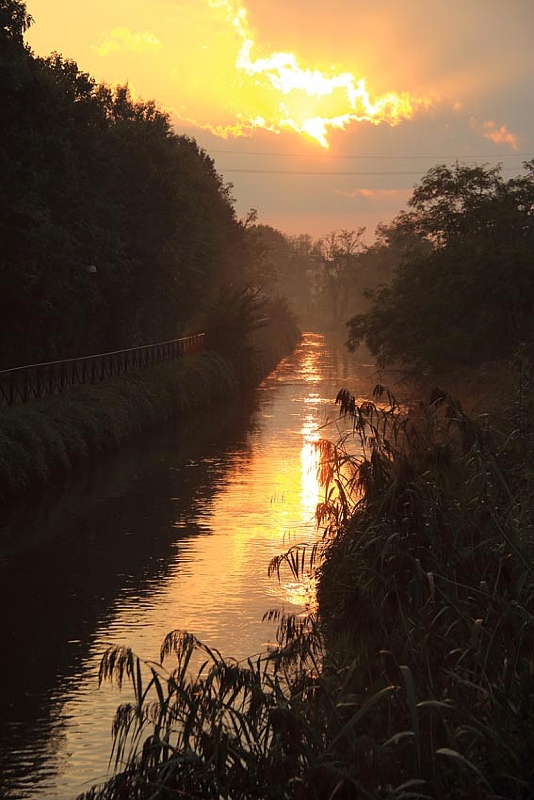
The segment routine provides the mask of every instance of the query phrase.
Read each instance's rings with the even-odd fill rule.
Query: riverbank
[[[29,492],[37,492],[50,483],[61,483],[70,472],[83,461],[100,456],[138,433],[164,424],[173,417],[186,415],[221,402],[230,402],[232,398],[258,384],[298,342],[301,334],[291,320],[286,320],[286,325],[274,330],[268,324],[254,332],[245,348],[222,354],[213,348],[155,368],[133,372],[101,384],[74,387],[67,392],[28,403],[0,409],[0,502],[4,507],[17,502]]]
[[[337,695],[340,691],[355,713],[342,731],[336,721],[329,732],[329,762],[343,765],[343,786],[364,796],[398,797],[401,787],[411,786],[410,796],[440,798],[530,798],[534,796],[534,732],[531,703],[534,656],[534,556],[532,383],[503,367],[500,382],[492,383],[487,371],[455,376],[454,396],[436,387],[426,402],[400,409],[386,392],[375,397],[376,404],[359,404],[347,395],[340,398],[341,412],[354,420],[354,436],[361,441],[363,457],[348,460],[353,470],[350,479],[333,469],[328,479],[340,481],[341,490],[327,514],[329,529],[319,568],[319,614],[325,636],[326,664],[336,669],[338,677],[324,683]]]

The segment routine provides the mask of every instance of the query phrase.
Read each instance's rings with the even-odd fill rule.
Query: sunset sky
[[[314,239],[336,230],[366,226],[371,240],[377,223],[390,221],[405,205],[415,185],[430,166],[440,163],[502,163],[504,178],[520,173],[523,161],[534,157],[534,0],[328,0],[151,0],[95,0],[81,5],[68,0],[27,0],[27,9],[35,21],[25,40],[36,54],[45,56],[55,51],[76,61],[80,69],[109,85],[128,84],[134,98],[153,101],[169,113],[177,131],[191,135],[211,155],[225,182],[232,183],[238,216],[244,217],[251,208],[257,209],[260,221],[291,235],[308,232]]]

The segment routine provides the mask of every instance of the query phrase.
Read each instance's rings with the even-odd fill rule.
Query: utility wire
[[[209,154],[247,156],[278,157],[350,160],[361,159],[398,160],[417,159],[423,159],[435,161],[452,160],[459,161],[463,160],[500,159],[512,157],[519,158],[532,158],[532,154],[522,153],[511,153],[487,155],[473,155],[465,156],[461,159],[453,156],[421,155],[336,155],[320,154],[314,155],[290,153],[279,153],[256,151],[245,152],[221,150],[211,150]],[[239,167],[223,167],[217,165],[221,172],[226,173],[302,176],[360,176],[364,177],[377,176],[421,176],[421,170],[359,170],[355,171],[329,170],[308,170],[270,169]],[[516,172],[518,168],[504,167],[502,172]]]
[[[248,168],[228,168],[217,166],[218,170],[224,174],[229,173],[262,174],[270,175],[309,176],[402,176],[420,176],[422,171],[382,171],[378,170],[370,171],[335,171],[331,170],[327,171],[289,170],[268,170]],[[515,172],[515,168],[504,168],[502,172]]]
[[[293,175],[350,176],[389,176],[393,175],[406,176],[420,175],[420,171],[328,171],[286,170],[268,170],[240,168],[221,168],[221,172],[265,174],[288,175]]]
[[[478,154],[461,156],[424,154],[412,155],[403,154],[401,155],[382,155],[378,154],[368,155],[359,154],[351,155],[335,155],[319,153],[315,154],[289,153],[282,153],[255,151],[212,150],[210,148],[209,153],[244,156],[264,156],[281,157],[327,159],[393,159],[397,160],[408,159],[456,160],[461,161],[467,159],[508,158],[512,157],[521,158],[533,158],[533,153],[527,153]]]

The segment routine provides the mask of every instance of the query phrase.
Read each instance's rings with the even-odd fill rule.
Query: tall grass
[[[377,716],[372,737],[379,777],[381,757],[393,764],[392,787],[418,779],[423,794],[433,797],[534,797],[534,713],[531,707],[534,669],[534,568],[531,560],[533,520],[529,480],[521,482],[515,468],[513,490],[508,480],[511,463],[518,464],[517,440],[488,428],[487,418],[473,419],[439,389],[426,407],[401,408],[382,387],[377,387],[375,402],[358,405],[346,391],[338,395],[341,414],[352,419],[354,435],[360,439],[362,458],[345,460],[343,447],[331,455],[324,484],[337,490],[317,512],[329,520],[326,539],[309,554],[319,573],[318,596],[329,656],[344,661],[356,655],[362,667],[354,687],[361,696],[394,683],[400,690],[388,703],[388,713]],[[282,555],[274,566],[304,564],[293,555]],[[373,789],[384,791],[381,781]]]
[[[273,651],[241,664],[226,660],[188,633],[172,631],[163,644],[158,663],[143,662],[126,648],[111,648],[103,659],[100,680],[130,680],[135,700],[118,708],[113,730],[116,777],[84,798],[254,798],[332,800],[359,798],[433,798],[437,799],[534,798],[534,570],[530,557],[533,523],[528,481],[509,484],[509,474],[518,475],[518,439],[491,430],[485,417],[471,418],[440,389],[425,406],[401,407],[383,387],[377,387],[374,401],[359,404],[344,390],[337,396],[341,414],[353,422],[351,434],[360,446],[349,448],[346,437],[336,445],[321,443],[324,498],[316,514],[325,535],[310,549],[292,548],[272,561],[270,571],[275,574],[288,567],[297,577],[314,570],[318,580],[318,609],[301,618],[278,616],[278,642]],[[200,667],[190,669],[200,653]]]

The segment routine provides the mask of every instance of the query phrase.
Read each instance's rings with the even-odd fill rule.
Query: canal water
[[[157,660],[162,639],[173,629],[187,630],[225,656],[241,659],[266,650],[275,630],[261,619],[270,608],[298,613],[305,607],[303,588],[284,575],[280,582],[267,576],[268,561],[295,541],[311,541],[318,535],[313,516],[321,491],[317,481],[317,452],[314,444],[320,437],[336,440],[339,434],[335,397],[340,387],[368,398],[373,384],[373,366],[320,334],[306,333],[301,344],[249,398],[199,415],[186,424],[148,435],[80,475],[68,487],[48,492],[35,507],[15,510],[0,529],[0,598],[3,626],[0,666],[0,797],[12,800],[70,800],[108,776],[112,718],[117,705],[127,699],[115,686],[98,687],[98,666],[107,646],[125,644],[147,660]]]

